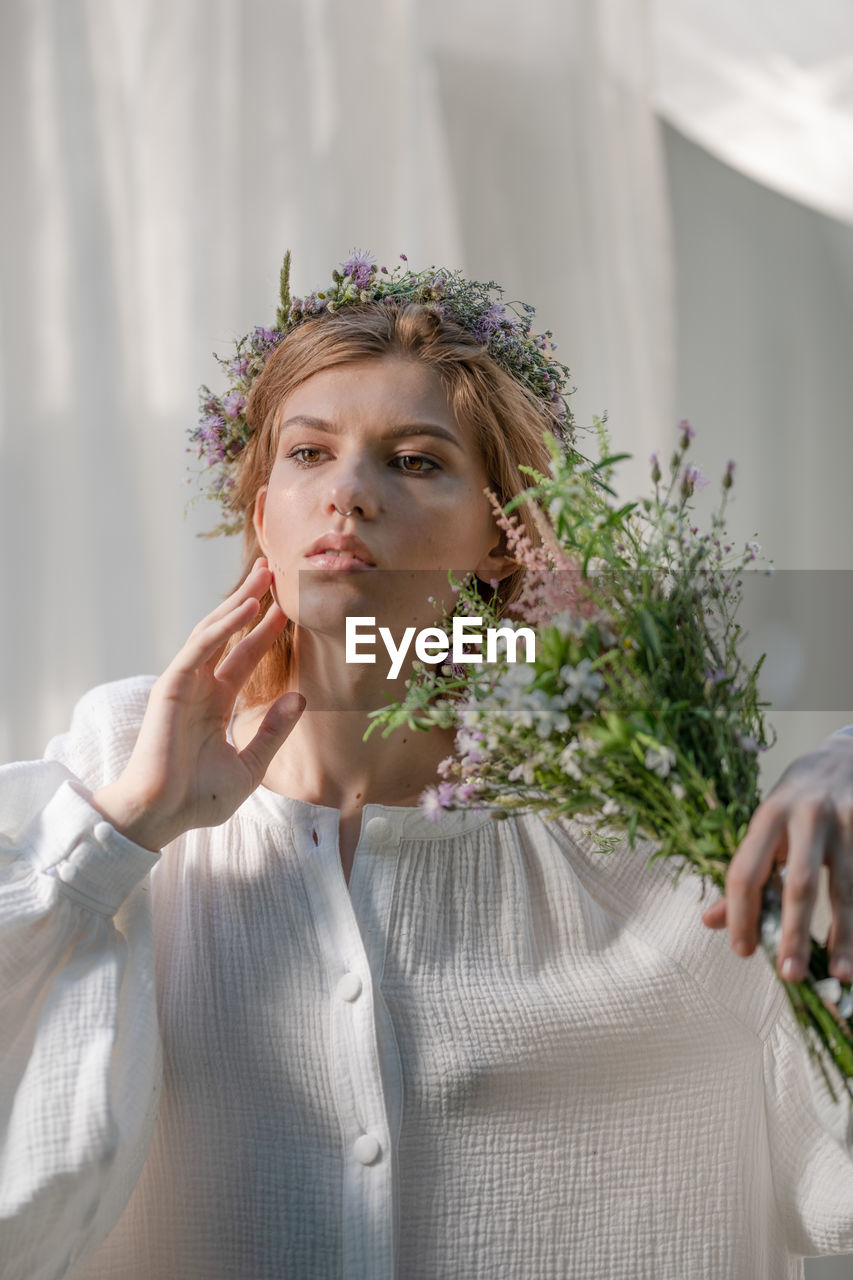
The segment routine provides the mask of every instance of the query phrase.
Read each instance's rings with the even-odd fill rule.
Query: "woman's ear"
[[[494,579],[500,581],[506,578],[519,567],[519,562],[513,559],[507,554],[505,534],[501,531],[498,541],[482,559],[475,570],[476,576],[484,582]]]
[[[256,495],[253,507],[253,514],[252,518],[257,540],[262,552],[266,555],[266,545],[264,529],[265,502],[266,498],[267,486],[263,486]]]

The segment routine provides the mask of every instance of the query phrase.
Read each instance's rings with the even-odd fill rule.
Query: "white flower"
[[[561,668],[559,677],[566,687],[564,698],[570,706],[582,699],[594,702],[598,694],[604,687],[604,679],[599,673],[591,671],[592,661],[588,658],[584,658],[574,667],[566,665]]]
[[[837,1005],[841,999],[842,993],[842,989],[840,981],[832,976],[814,983],[814,990],[821,1000]]]
[[[666,778],[676,762],[676,754],[669,748],[661,745],[657,745],[646,751],[644,762],[646,768],[661,778]]]
[[[671,779],[670,785],[673,796],[676,800],[680,802],[684,800],[686,796],[686,790],[682,784],[675,779]]]
[[[612,798],[608,798],[602,806],[602,814],[606,817],[617,815],[620,811],[620,806]]]
[[[761,916],[760,927],[762,944],[772,957],[777,954],[779,943],[781,939],[781,917],[779,912],[766,912]]]
[[[570,742],[560,754],[558,762],[564,773],[569,777],[578,782],[583,781],[583,773],[576,757],[581,748],[579,743],[575,742]]]
[[[462,714],[462,723],[466,728],[470,729],[479,725],[482,719],[481,708],[475,703],[471,702],[466,705]]]
[[[528,760],[513,768],[508,775],[508,781],[515,781],[521,779],[525,784],[529,786],[533,784],[535,780],[535,775],[534,771],[535,765],[533,760]]]
[[[536,672],[532,664],[522,663],[509,664],[505,672],[502,672],[497,688],[510,687],[525,687],[535,680]]]

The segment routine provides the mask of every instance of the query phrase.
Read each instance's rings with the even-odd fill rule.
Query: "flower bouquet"
[[[725,539],[724,512],[735,469],[730,461],[722,481],[722,499],[705,533],[693,522],[691,498],[704,479],[686,460],[693,431],[684,421],[665,483],[657,454],[651,457],[654,495],[620,506],[611,485],[614,465],[628,455],[610,456],[606,431],[598,420],[599,460],[593,462],[546,436],[552,460],[547,476],[522,466],[532,485],[503,507],[489,495],[510,554],[527,569],[522,595],[500,615],[496,597],[486,601],[472,583],[453,583],[458,599],[454,613],[479,617],[484,625],[503,629],[493,661],[440,666],[416,663],[404,699],[372,712],[365,738],[381,725],[384,737],[399,726],[455,728],[455,752],[438,767],[443,781],[425,791],[420,804],[431,814],[462,806],[489,807],[498,819],[522,808],[587,823],[598,846],[610,850],[639,836],[655,843],[653,858],[670,858],[723,890],[728,866],[760,801],[758,754],[770,745],[757,686],[762,659],[750,670],[740,654],[741,628],[735,619],[745,571],[758,560],[758,544],[748,543],[740,553]],[[813,940],[807,980],[783,985],[833,1097],[833,1076],[853,1099],[853,992],[828,974],[828,949]],[[765,889],[761,923],[762,945],[775,962],[781,927],[781,894],[778,878]],[[524,627],[536,630],[534,662],[514,662],[515,632]],[[535,547],[512,512],[527,502],[542,539]]]

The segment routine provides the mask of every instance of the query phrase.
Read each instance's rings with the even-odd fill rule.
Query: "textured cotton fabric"
[[[339,861],[337,811],[259,790],[221,827],[190,832],[156,856],[121,837],[89,804],[89,792],[119,773],[135,740],[152,681],[146,678],[100,687],[80,702],[69,733],[51,742],[46,759],[0,770],[0,804],[5,852],[0,910],[1,1072],[0,1255],[4,1280],[115,1280],[280,1280],[285,1277],[631,1280],[697,1277],[772,1280],[802,1275],[800,1255],[853,1250],[853,1160],[825,1100],[816,1094],[782,988],[762,955],[744,961],[702,924],[697,882],[646,862],[649,847],[599,854],[580,824],[521,815],[497,824],[483,813],[447,814],[435,824],[415,809],[367,804],[348,889]]]

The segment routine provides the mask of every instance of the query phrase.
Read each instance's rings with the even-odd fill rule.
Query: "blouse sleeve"
[[[805,1257],[853,1252],[853,1105],[845,1093],[834,1102],[819,1074],[818,1068],[808,1061],[800,1030],[784,996],[779,1016],[764,1045],[764,1068],[767,1120],[778,1220],[784,1225],[788,1250]]]
[[[145,1160],[155,1121],[161,1080],[161,1055],[156,1012],[147,874],[159,856],[125,839],[90,805],[91,790],[121,770],[124,743],[134,740],[126,698],[118,734],[109,720],[109,697],[95,690],[77,708],[70,733],[51,743],[45,760],[0,768],[0,1255],[4,1280],[58,1280],[79,1268],[112,1229],[129,1197]]]

